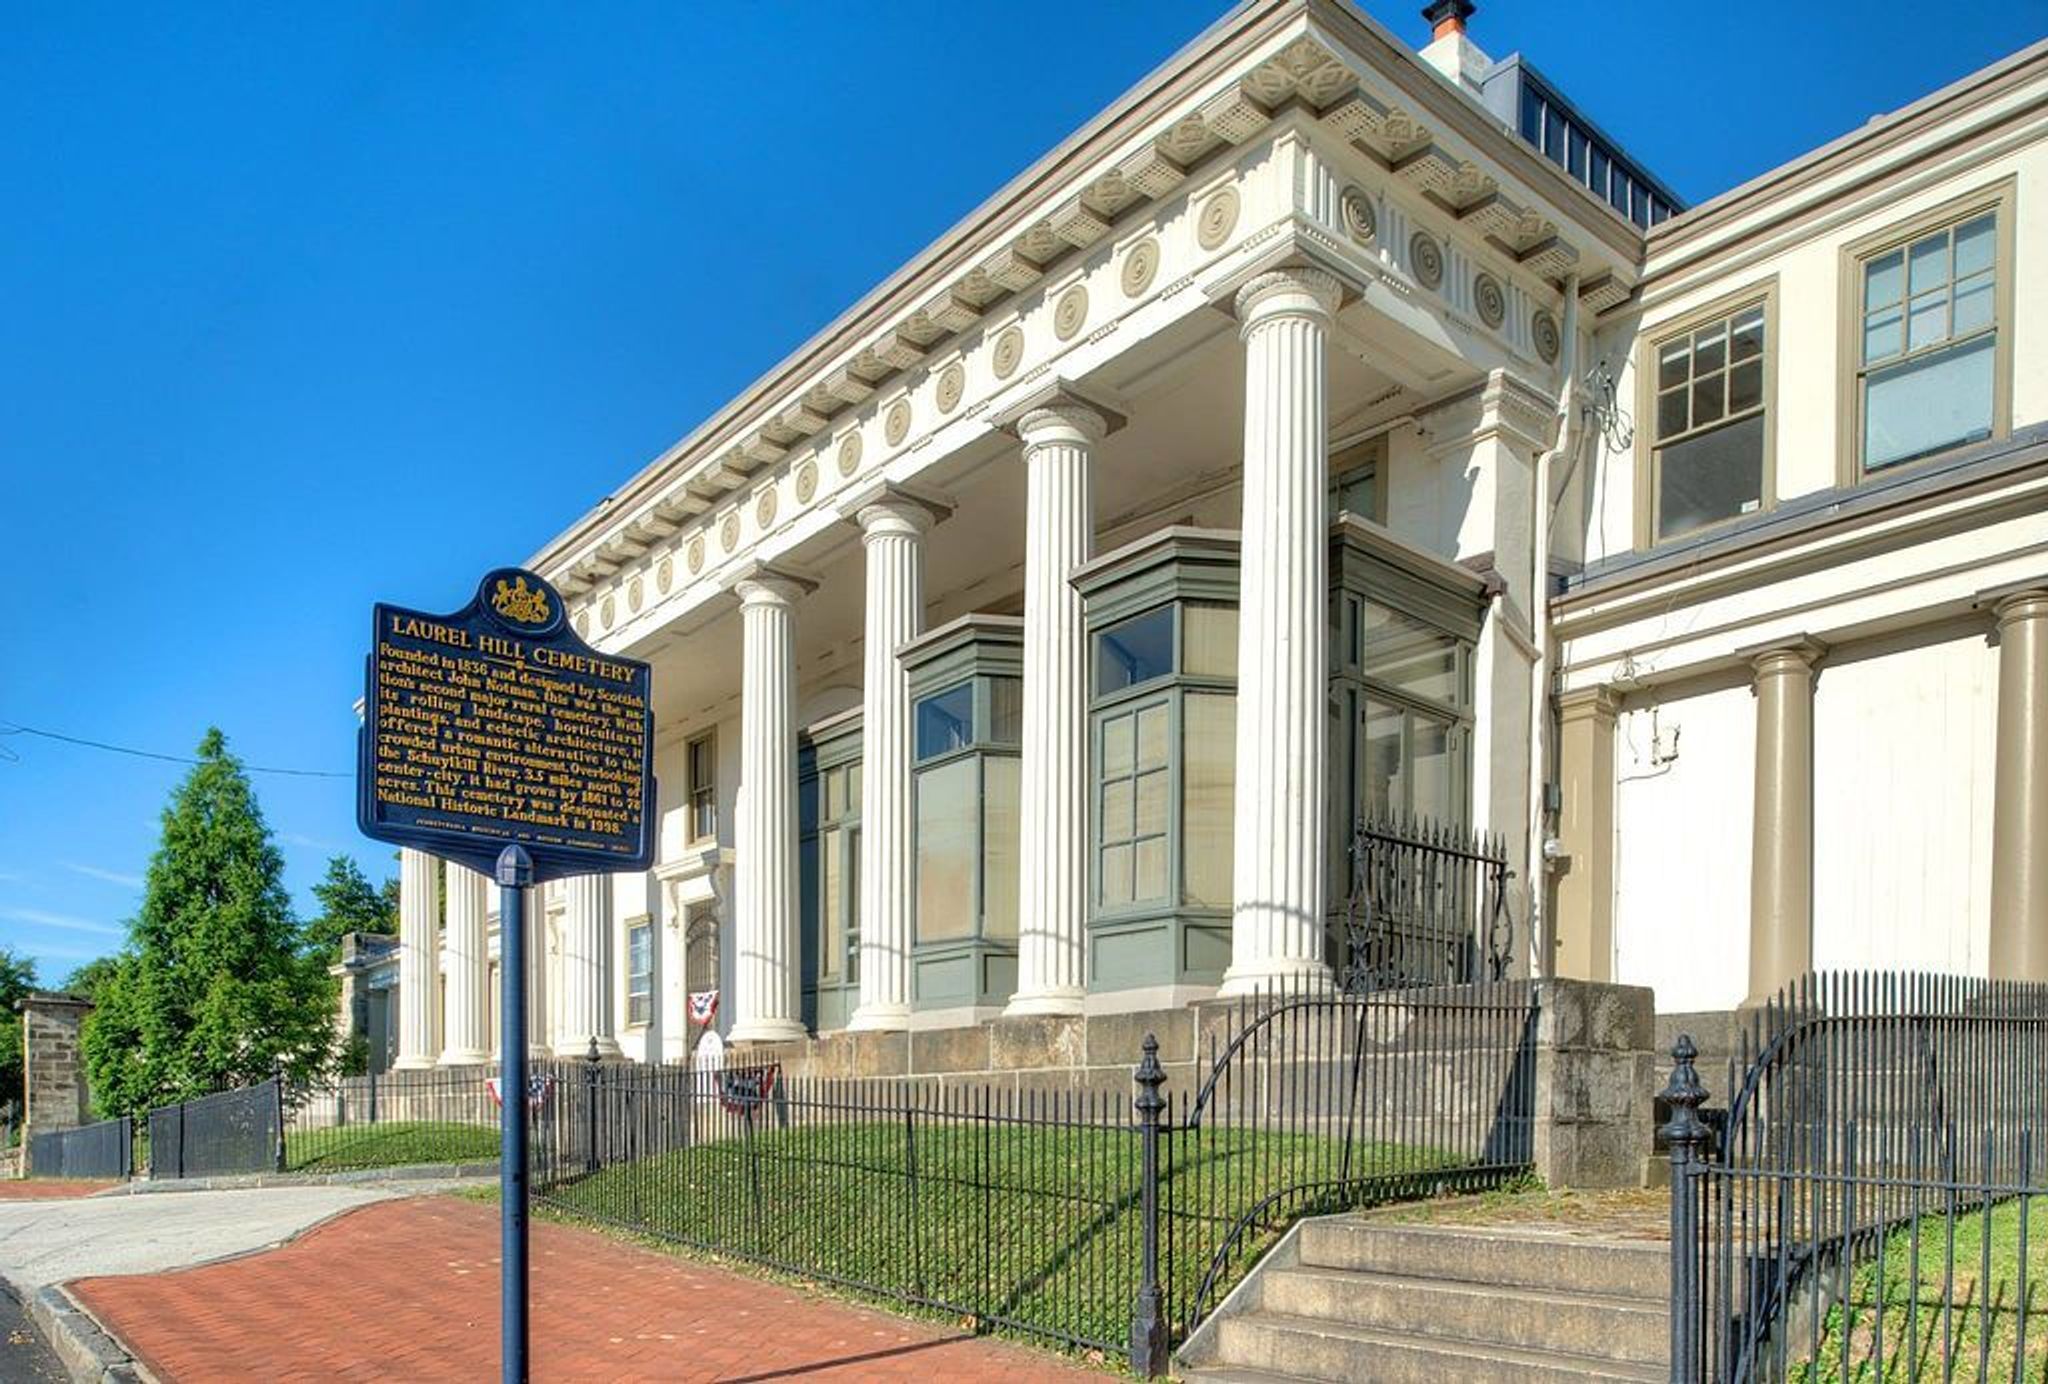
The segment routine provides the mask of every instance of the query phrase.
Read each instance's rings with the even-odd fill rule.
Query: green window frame
[[[1461,825],[1470,819],[1473,641],[1407,610],[1348,590],[1337,593],[1336,645],[1331,668],[1338,709],[1349,732],[1340,743],[1346,777],[1341,792],[1340,836],[1362,817],[1419,816]]]
[[[800,750],[797,782],[799,961],[806,1024],[819,1032],[841,1027],[850,1016],[857,993],[861,926],[859,888],[861,819],[862,741],[858,720],[823,725],[807,735]]]
[[[920,696],[914,701],[913,812],[917,837],[913,936],[915,944],[950,943],[980,938],[1014,941],[1018,929],[1022,678],[977,673]]]

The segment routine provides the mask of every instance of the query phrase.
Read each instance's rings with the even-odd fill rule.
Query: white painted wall
[[[1625,704],[1616,731],[1615,977],[1620,983],[1653,987],[1660,1013],[1733,1008],[1743,999],[1747,983],[1751,813],[1755,735],[1754,698],[1747,684],[1691,694],[1657,699],[1639,695]],[[1652,764],[1652,742],[1656,732],[1678,735],[1678,756],[1666,765]]]
[[[1859,658],[1846,649],[1824,663],[1815,687],[1815,963],[1818,968],[1924,968],[1983,975],[1987,969],[1997,656],[1978,630],[1944,640]]]

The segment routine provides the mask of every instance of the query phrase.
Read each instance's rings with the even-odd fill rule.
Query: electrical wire
[[[25,735],[82,747],[140,758],[185,765],[196,765],[203,762],[195,757],[159,753],[45,730],[8,721],[0,723],[0,736]],[[297,777],[342,779],[355,777],[352,773],[321,770],[242,764],[245,772]],[[4,745],[0,745],[0,755],[13,762],[20,762],[20,756]]]

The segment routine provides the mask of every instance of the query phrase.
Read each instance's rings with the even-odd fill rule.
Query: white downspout
[[[1557,404],[1557,445],[1537,455],[1534,480],[1531,633],[1534,646],[1529,713],[1529,807],[1526,863],[1530,882],[1531,939],[1535,949],[1535,975],[1550,978],[1555,964],[1555,941],[1545,905],[1549,871],[1544,793],[1548,783],[1546,743],[1550,708],[1549,689],[1552,645],[1547,596],[1551,543],[1551,479],[1556,458],[1576,458],[1580,432],[1578,398],[1578,274],[1565,278],[1561,354],[1562,383]]]

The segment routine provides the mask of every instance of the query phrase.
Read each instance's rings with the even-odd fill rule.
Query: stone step
[[[1272,1271],[1261,1283],[1260,1310],[1295,1318],[1428,1338],[1549,1353],[1565,1353],[1640,1364],[1655,1364],[1668,1356],[1669,1322],[1666,1304],[1637,1297],[1523,1288],[1351,1270],[1292,1268]]]
[[[1583,1384],[1587,1381],[1630,1381],[1640,1384],[1666,1379],[1668,1371],[1660,1365],[1608,1361],[1589,1356],[1421,1337],[1261,1311],[1220,1322],[1220,1353],[1233,1364],[1211,1367],[1216,1373],[1193,1372],[1188,1377],[1215,1380],[1278,1376],[1295,1381],[1372,1381],[1379,1384],[1487,1384],[1510,1380],[1523,1384]]]
[[[1669,1251],[1665,1243],[1594,1240],[1555,1232],[1498,1227],[1448,1227],[1375,1221],[1356,1217],[1327,1217],[1302,1223],[1299,1254],[1304,1267],[1348,1270],[1561,1293],[1591,1293],[1664,1304],[1668,1299]]]

